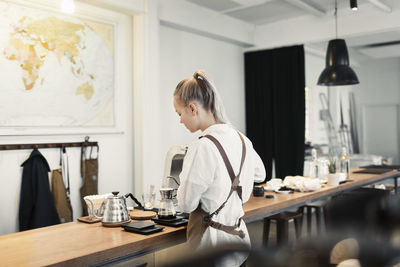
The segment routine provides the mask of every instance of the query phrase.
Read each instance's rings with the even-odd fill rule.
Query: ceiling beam
[[[244,47],[249,47],[254,45],[254,33],[255,27],[254,25],[231,17],[226,15],[218,15],[220,13],[206,8],[201,8],[197,5],[187,1],[177,0],[169,0],[167,1],[159,1],[158,10],[158,17],[161,24],[173,28],[186,31],[218,40],[235,44]]]
[[[390,13],[392,11],[392,7],[384,3],[380,0],[366,0],[376,7],[386,12]]]
[[[304,44],[304,48],[305,52],[313,55],[318,57],[325,58],[326,54],[326,51],[324,51],[318,48],[312,47],[310,47],[310,46],[306,44],[305,46]]]
[[[325,11],[318,8],[314,6],[304,2],[301,0],[283,0],[290,4],[297,7],[302,9],[307,12],[317,16],[323,16],[327,14]]]
[[[266,3],[272,1],[270,0],[260,0],[258,1],[253,1],[253,3],[245,4],[242,5],[237,7],[226,9],[219,12],[222,14],[226,14],[240,10],[241,10],[252,7],[262,5]],[[235,2],[240,4],[240,2],[238,1],[233,1]]]

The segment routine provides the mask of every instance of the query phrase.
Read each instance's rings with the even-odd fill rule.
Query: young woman
[[[242,244],[250,247],[250,241],[246,226],[241,218],[244,214],[242,206],[249,198],[252,191],[254,181],[263,181],[265,177],[264,165],[247,137],[230,126],[224,113],[223,106],[219,99],[216,89],[202,71],[196,71],[192,76],[181,81],[177,86],[174,92],[174,106],[180,120],[191,133],[202,130],[202,137],[190,144],[186,155],[184,159],[177,196],[178,202],[182,211],[190,213],[187,231],[187,241],[193,248],[216,247],[226,244]],[[226,266],[239,266],[246,260],[246,255],[235,253],[222,263]]]

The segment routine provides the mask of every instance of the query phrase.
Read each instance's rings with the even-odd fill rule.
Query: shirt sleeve
[[[190,146],[184,159],[182,171],[179,177],[181,182],[177,194],[177,198],[179,206],[183,212],[192,212],[198,207],[201,198],[203,194],[213,182],[217,165],[217,159],[209,141],[204,138],[195,142],[194,144]]]
[[[254,182],[259,183],[263,182],[265,180],[266,174],[265,168],[263,163],[260,157],[257,152],[253,149],[254,154],[255,170]]]

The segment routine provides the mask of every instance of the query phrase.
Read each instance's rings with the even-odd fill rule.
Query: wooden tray
[[[122,225],[130,222],[131,221],[130,219],[128,220],[123,222],[115,223],[110,223],[102,222],[102,225],[106,227],[118,227]]]
[[[101,220],[102,219],[98,219],[94,217],[90,218],[89,216],[83,216],[85,217],[81,217],[77,218],[78,221],[91,224],[94,223],[100,222]]]
[[[138,220],[146,220],[151,219],[157,216],[157,213],[153,211],[134,210],[133,210],[131,212],[130,210],[130,215],[131,219]]]

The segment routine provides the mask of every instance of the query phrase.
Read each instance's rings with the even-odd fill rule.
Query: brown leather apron
[[[219,212],[225,205],[229,199],[232,194],[235,190],[242,200],[242,189],[239,185],[239,177],[242,169],[246,154],[246,149],[245,144],[243,138],[239,132],[238,133],[242,143],[242,154],[241,163],[238,175],[235,175],[233,169],[225,151],[222,146],[216,138],[210,135],[206,135],[204,136],[213,142],[216,146],[222,157],[232,182],[231,189],[225,201],[217,210],[210,214],[204,211],[201,207],[201,202],[196,210],[190,213],[188,222],[186,235],[188,244],[193,248],[199,247],[202,238],[204,233],[208,227],[212,227],[216,229],[220,230],[233,235],[237,235],[244,239],[245,235],[243,231],[239,229],[242,218],[239,218],[237,225],[230,226],[224,225],[214,221],[212,219],[213,216],[219,213]]]
[[[92,152],[93,146],[91,149],[89,157],[87,159],[86,152],[87,146],[82,146],[81,153],[81,175],[83,180],[83,184],[80,190],[81,199],[83,216],[87,216],[88,212],[86,203],[83,198],[88,195],[98,195],[98,153],[99,151],[97,146],[97,154],[96,158],[92,158]]]
[[[52,190],[54,201],[60,220],[61,223],[70,222],[72,221],[72,207],[69,198],[68,198],[66,189],[64,184],[62,175],[60,170],[54,170],[53,169],[51,178]]]

